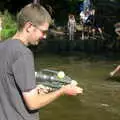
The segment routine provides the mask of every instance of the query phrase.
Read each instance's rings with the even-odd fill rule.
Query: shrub
[[[1,38],[3,40],[7,39],[13,36],[13,33],[14,35],[17,30],[17,25],[15,21],[15,17],[12,15],[6,10],[6,12],[5,10],[2,16],[2,25]]]

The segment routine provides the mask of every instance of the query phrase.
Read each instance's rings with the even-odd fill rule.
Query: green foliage
[[[7,10],[5,11],[4,12],[2,16],[2,25],[1,38],[3,40],[7,39],[13,36],[13,33],[14,35],[17,30],[17,24],[16,24],[14,16],[12,16]]]

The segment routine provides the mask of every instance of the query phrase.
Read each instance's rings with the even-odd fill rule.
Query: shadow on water
[[[105,78],[107,79],[105,80],[114,81],[120,82],[120,76],[114,76],[112,77]]]
[[[35,67],[38,71],[44,68],[55,70],[62,70],[69,76],[78,81],[79,85],[84,89],[84,94],[73,97],[69,96],[63,96],[58,99],[52,103],[45,107],[40,110],[40,118],[44,120],[75,120],[119,120],[120,118],[120,86],[119,75],[115,77],[109,78],[109,74],[120,62],[119,57],[116,56],[116,58],[110,55],[109,54],[100,56],[101,55],[93,55],[81,53],[80,52],[78,53],[74,53],[69,55],[65,53],[59,54],[51,54],[43,53],[35,54]]]

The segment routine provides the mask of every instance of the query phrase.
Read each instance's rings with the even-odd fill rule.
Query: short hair
[[[25,6],[25,7],[21,9],[19,13],[17,14],[17,18],[18,30],[24,29],[23,28],[26,22],[30,22],[29,21],[36,25],[40,25],[46,22],[50,24],[52,20],[50,15],[46,9],[41,5],[39,4],[35,4],[31,3]]]

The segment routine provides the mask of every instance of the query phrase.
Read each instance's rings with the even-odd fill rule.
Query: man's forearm
[[[62,95],[65,94],[75,96],[73,95],[81,94],[83,93],[83,89],[74,84],[70,84],[66,85],[55,91],[47,94],[43,92],[45,91],[43,90],[42,89],[40,93],[39,90],[40,90],[39,87],[37,87],[34,89],[28,92],[23,92],[23,97],[27,106],[28,106],[28,109],[33,110],[38,109],[50,103]]]
[[[58,90],[47,94],[39,94],[37,90],[38,89],[35,89],[30,92],[32,93],[23,93],[24,98],[26,103],[28,107],[28,109],[33,110],[38,109],[50,103],[59,97],[63,94],[63,90],[61,89]]]

